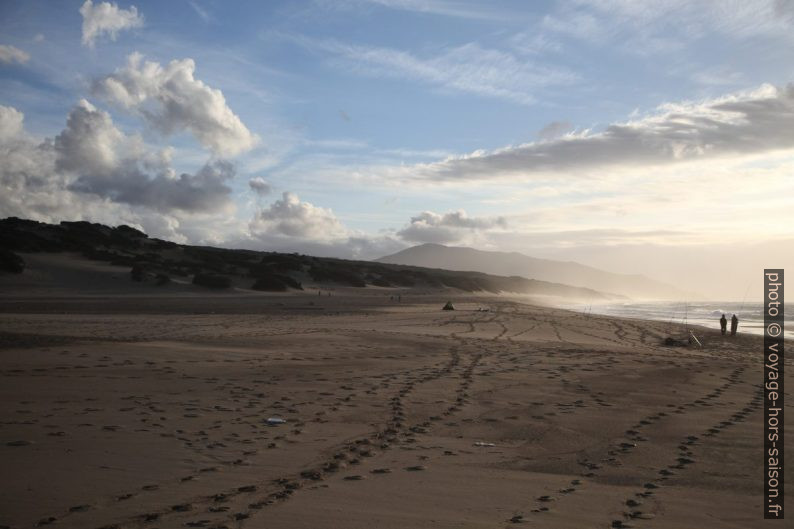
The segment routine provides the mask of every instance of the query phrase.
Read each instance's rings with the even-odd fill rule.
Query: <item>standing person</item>
[[[735,336],[738,326],[738,317],[734,313],[731,319],[731,336]]]
[[[720,321],[721,332],[723,336],[724,335],[726,334],[727,322],[727,320],[725,314],[722,314],[722,316],[719,321]]]

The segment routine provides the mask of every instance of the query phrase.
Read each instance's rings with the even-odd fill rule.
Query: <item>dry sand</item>
[[[784,526],[762,520],[761,340],[756,337],[723,338],[716,332],[700,331],[704,348],[664,348],[658,343],[670,331],[665,324],[585,315],[497,298],[455,296],[456,312],[438,310],[451,294],[403,294],[402,304],[390,299],[389,289],[337,290],[331,298],[309,293],[288,295],[211,294],[185,289],[161,294],[152,289],[80,296],[42,290],[26,296],[5,279],[0,321],[0,527],[125,528],[225,527],[232,528],[609,528],[744,528]],[[267,425],[270,417],[284,418],[285,424]]]

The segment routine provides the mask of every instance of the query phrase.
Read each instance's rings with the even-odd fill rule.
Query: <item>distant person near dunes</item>
[[[720,321],[721,332],[723,336],[724,335],[726,334],[727,324],[727,320],[725,314],[722,314],[722,315],[719,321]]]
[[[731,336],[735,336],[737,331],[738,325],[738,318],[735,313],[734,315],[733,313],[731,320]]]

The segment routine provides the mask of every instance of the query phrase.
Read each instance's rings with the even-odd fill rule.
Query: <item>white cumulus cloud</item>
[[[86,0],[80,8],[79,11],[83,18],[82,29],[82,42],[84,46],[94,47],[96,40],[101,37],[106,35],[112,40],[116,40],[119,31],[142,27],[144,23],[144,17],[139,14],[136,7],[132,6],[128,9],[121,9],[116,3],[102,2],[95,4],[90,0]]]
[[[23,128],[24,114],[13,107],[9,107],[0,105],[0,143],[5,143],[21,135]]]
[[[229,246],[271,251],[298,252],[312,255],[345,258],[373,258],[392,253],[405,247],[405,243],[388,234],[376,235],[365,234],[351,229],[344,225],[331,209],[318,206],[302,200],[294,193],[284,192],[281,197],[267,207],[259,208],[249,223],[247,236],[225,242]]]
[[[429,211],[425,211],[411,218],[409,224],[396,233],[403,240],[412,242],[429,243],[454,243],[466,241],[478,233],[494,229],[503,229],[507,227],[507,221],[502,217],[470,217],[463,209],[440,214]]]
[[[156,235],[184,241],[184,221],[189,218],[195,229],[196,219],[213,214],[228,214],[233,208],[230,198],[231,190],[227,184],[234,176],[234,168],[229,162],[217,161],[209,163],[193,174],[185,173],[179,174],[170,166],[170,150],[153,151],[137,135],[127,135],[115,126],[109,114],[82,100],[70,111],[65,129],[53,139],[36,140],[24,131],[22,113],[11,107],[0,106],[0,168],[0,216],[17,216],[51,222],[80,219],[116,224],[121,220],[150,229]],[[212,226],[202,225],[206,233],[212,233]]]
[[[270,194],[272,191],[272,186],[268,183],[261,177],[256,177],[249,179],[249,186],[251,190],[255,193],[260,196],[264,196]]]
[[[191,59],[175,60],[164,66],[152,61],[144,61],[142,55],[133,52],[128,58],[127,64],[111,75],[95,81],[93,87],[95,94],[116,105],[139,114],[151,125],[165,134],[171,134],[185,130],[190,132],[203,146],[222,156],[233,156],[251,149],[258,141],[258,137],[250,131],[229,107],[221,90],[210,87],[194,77],[196,63]]]
[[[259,210],[250,224],[251,233],[257,238],[278,237],[285,237],[311,240],[316,241],[326,241],[345,238],[350,235],[350,231],[344,226],[330,209],[316,206],[308,202],[301,201],[296,193],[284,192],[281,199],[277,200],[266,208]]]

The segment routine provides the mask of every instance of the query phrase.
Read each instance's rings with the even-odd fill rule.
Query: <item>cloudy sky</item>
[[[0,2],[0,217],[12,215],[51,222],[80,219],[141,227],[153,236],[185,242],[371,259],[423,241],[522,252],[533,256],[570,259],[615,271],[646,274],[714,297],[741,298],[748,286],[761,284],[759,268],[794,264],[794,1],[776,0],[486,2],[447,0],[315,0],[279,2],[200,0],[160,2],[36,1]]]

